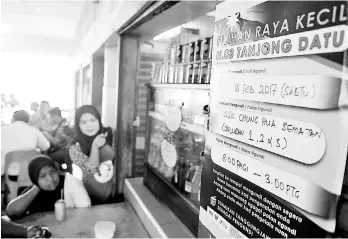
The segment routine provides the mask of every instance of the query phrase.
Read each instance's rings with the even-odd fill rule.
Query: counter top
[[[16,221],[16,223],[20,223],[28,226],[31,225],[46,225],[52,233],[52,238],[94,238],[93,225],[99,220],[108,220],[114,222],[116,225],[116,232],[114,237],[119,238],[149,238],[149,235],[142,224],[131,205],[127,201],[122,203],[100,205],[89,208],[71,209],[67,209],[67,219],[62,222],[56,222],[54,212],[37,213],[26,217]]]

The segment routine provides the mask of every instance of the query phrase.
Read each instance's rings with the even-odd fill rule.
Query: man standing
[[[49,125],[48,116],[48,112],[50,109],[49,103],[47,101],[43,101],[40,103],[40,107],[41,121],[39,127],[40,130],[44,131],[48,131],[52,130],[50,123]]]
[[[31,109],[34,113],[31,115],[29,124],[34,127],[39,128],[39,125],[41,121],[41,114],[39,110],[39,106],[37,102],[33,102],[32,104],[31,102]]]
[[[50,143],[45,137],[42,132],[28,124],[29,120],[29,115],[25,110],[21,110],[14,112],[13,117],[12,124],[3,126],[1,133],[1,151],[2,175],[4,174],[5,156],[8,152],[24,150],[34,150],[38,148],[42,151],[47,151],[50,147]],[[19,171],[11,173],[11,175],[18,175]]]
[[[72,173],[72,163],[68,152],[68,148],[74,136],[74,130],[69,127],[67,120],[62,117],[60,108],[55,107],[48,112],[48,122],[52,127],[53,130],[49,131],[44,131],[44,134],[51,143],[51,147],[48,152],[48,154],[53,160],[57,162],[61,165],[66,164],[68,172]]]
[[[51,148],[60,149],[67,149],[68,146],[74,136],[74,130],[69,127],[67,120],[63,118],[61,114],[61,110],[57,107],[54,108],[48,111],[47,118],[48,122],[51,126],[52,130],[48,131],[44,131],[44,135],[47,137],[51,144]]]

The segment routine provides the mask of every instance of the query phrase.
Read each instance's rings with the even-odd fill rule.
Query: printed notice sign
[[[345,2],[334,1],[330,1],[326,3],[313,3],[309,4],[297,1],[279,3],[266,2],[244,10],[234,8],[234,2],[230,1],[223,4],[217,7],[217,13],[214,36],[214,40],[213,59],[218,63],[258,59],[321,54],[345,51],[348,47],[347,6]]]
[[[217,5],[216,12],[213,49],[213,63],[210,92],[210,111],[204,162],[201,185],[199,228],[198,237],[262,238],[315,237],[326,237],[336,232],[336,219],[337,203],[341,196],[342,186],[346,165],[348,138],[348,95],[346,78],[348,53],[348,3],[344,1],[258,1],[254,3],[247,1],[225,1]]]
[[[167,109],[165,113],[165,122],[167,126],[170,131],[175,132],[179,129],[182,120],[182,116],[180,108],[171,106],[169,106],[165,109]]]
[[[175,146],[167,141],[168,140],[163,140],[161,144],[161,153],[163,160],[167,166],[171,168],[175,166],[177,159],[177,152]]]
[[[208,160],[203,164],[202,185],[201,193],[203,197],[201,201],[200,221],[209,231],[213,232],[216,228],[230,232],[230,238],[235,238],[231,234],[238,234],[233,230],[235,229],[240,233],[238,237],[243,238],[242,234],[249,238],[281,238],[298,237],[303,238],[314,237],[325,238],[325,231],[316,225],[299,212],[293,208],[258,186],[239,176],[230,172],[222,167],[213,163],[213,161]],[[199,232],[198,237],[202,238],[206,237],[206,233]],[[210,217],[218,218],[214,225],[211,221]],[[220,222],[219,218],[225,218],[223,226]]]

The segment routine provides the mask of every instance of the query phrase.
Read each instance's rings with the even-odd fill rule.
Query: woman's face
[[[99,123],[96,117],[93,115],[89,113],[83,113],[80,119],[79,125],[81,132],[85,135],[89,136],[93,136],[97,134],[100,128]]]
[[[38,181],[38,185],[42,190],[47,191],[52,191],[56,189],[58,185],[60,180],[59,178],[59,174],[57,170],[51,166],[44,166],[40,171]]]

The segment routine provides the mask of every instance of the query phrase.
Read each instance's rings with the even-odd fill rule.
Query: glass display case
[[[212,43],[212,37],[214,33],[214,12],[217,1],[196,2],[192,1],[169,1],[157,11],[156,15],[138,24],[127,33],[133,36],[139,36],[140,47],[137,63],[137,80],[138,84],[136,88],[138,105],[142,106],[146,101],[145,134],[144,140],[137,135],[136,151],[143,141],[145,145],[144,174],[144,183],[154,195],[163,201],[195,236],[198,232],[200,200],[200,182],[202,170],[202,162],[204,158],[205,136],[204,126],[207,120],[208,112],[211,73]],[[127,51],[123,58],[129,62]],[[146,100],[142,98],[144,91],[147,95]],[[139,121],[143,122],[141,115]]]
[[[204,128],[207,118],[207,109],[209,101],[209,85],[183,85],[169,86],[165,84],[148,84],[147,132],[146,159],[144,180],[146,185],[157,195],[166,202],[169,206],[194,234],[197,233],[199,205],[200,184],[202,169],[202,161],[204,157],[205,133]],[[183,214],[182,211],[187,213]]]

